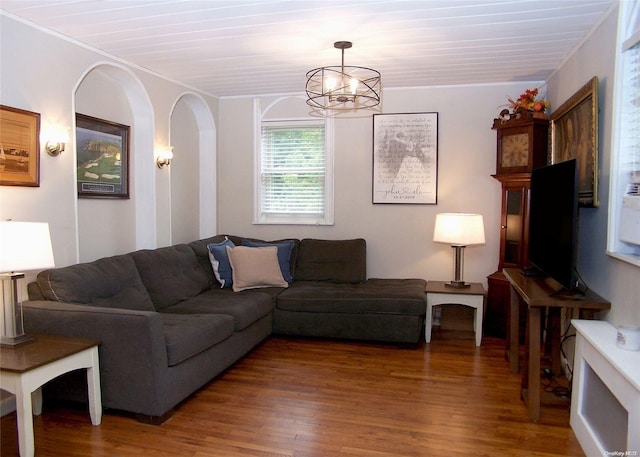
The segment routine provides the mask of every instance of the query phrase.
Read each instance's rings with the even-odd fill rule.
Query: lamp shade
[[[485,244],[485,238],[482,215],[477,214],[457,213],[441,213],[436,215],[433,241],[443,243],[462,246]]]
[[[45,223],[32,222],[0,221],[0,273],[15,272],[21,272],[33,270],[51,268],[55,266],[49,229],[49,225]]]

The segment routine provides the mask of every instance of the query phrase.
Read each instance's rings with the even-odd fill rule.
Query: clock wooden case
[[[496,173],[493,177],[501,183],[502,192],[500,230],[500,247],[498,268],[488,279],[487,309],[484,321],[484,332],[489,335],[508,339],[508,322],[510,291],[509,284],[502,271],[504,267],[521,268],[529,266],[528,253],[530,177],[532,169],[547,165],[548,135],[549,123],[547,119],[539,119],[524,113],[520,117],[494,120],[493,129],[497,131],[497,148]],[[526,316],[526,312],[522,311],[520,317]],[[524,327],[524,318],[520,322]],[[524,335],[523,328],[519,334]]]
[[[546,165],[547,161],[548,130],[549,124],[548,119],[530,118],[519,118],[506,120],[498,119],[494,121],[493,129],[497,130],[497,150],[496,175],[516,173],[530,173],[533,169]]]

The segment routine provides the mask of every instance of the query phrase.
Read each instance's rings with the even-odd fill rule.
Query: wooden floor
[[[160,426],[143,425],[127,414],[105,411],[101,427],[92,427],[86,410],[68,405],[45,405],[44,415],[34,418],[36,456],[118,456],[187,456],[191,457],[276,456],[314,457],[395,456],[584,456],[569,425],[569,409],[554,407],[543,408],[540,423],[529,423],[524,404],[519,400],[520,377],[510,374],[504,356],[504,341],[485,337],[480,348],[474,346],[472,332],[442,331],[434,333],[431,344],[410,349],[371,344],[272,337],[236,365],[181,404],[169,421]],[[17,436],[14,413],[1,419],[1,456],[17,456]]]

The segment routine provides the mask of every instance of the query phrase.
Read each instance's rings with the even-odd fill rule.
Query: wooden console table
[[[540,414],[540,386],[541,328],[541,309],[547,307],[551,309],[569,308],[577,312],[581,310],[588,310],[592,312],[609,309],[611,304],[593,292],[589,291],[584,295],[565,294],[561,293],[553,294],[558,288],[558,284],[553,284],[544,278],[523,276],[520,269],[512,268],[506,268],[504,273],[511,286],[510,305],[510,321],[509,361],[511,373],[519,372],[519,306],[521,299],[528,307],[528,357],[527,372],[523,377],[523,399],[527,405],[530,420],[535,421],[539,420]]]

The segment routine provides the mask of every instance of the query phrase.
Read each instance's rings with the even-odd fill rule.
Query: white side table
[[[441,281],[428,281],[426,289],[427,300],[427,306],[425,324],[425,340],[428,344],[431,339],[433,307],[435,306],[449,304],[458,304],[468,306],[474,308],[474,326],[476,347],[481,345],[485,292],[481,283],[471,283],[469,287],[462,288],[450,287],[446,285],[448,283]]]
[[[42,410],[42,400],[41,385],[61,375],[77,369],[86,369],[88,389],[90,417],[93,425],[101,424],[102,413],[98,353],[99,341],[93,340],[37,335],[36,341],[12,348],[2,348],[2,357],[0,357],[0,387],[16,396],[16,408],[20,457],[32,457],[35,452],[32,414],[39,415]]]

